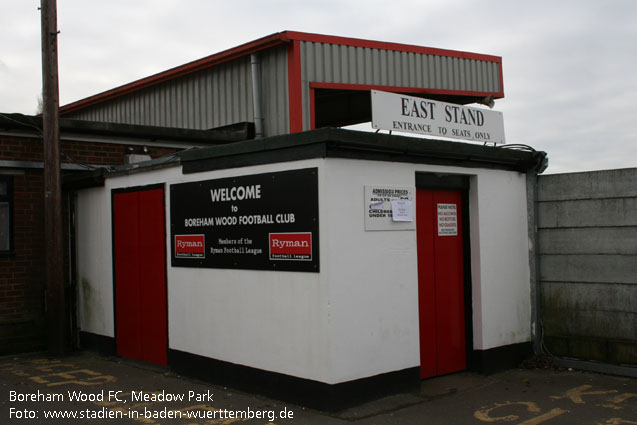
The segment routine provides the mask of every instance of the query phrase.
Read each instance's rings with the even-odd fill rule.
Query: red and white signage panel
[[[175,258],[205,258],[205,235],[201,234],[202,235],[175,235]]]
[[[281,260],[312,261],[312,232],[301,232],[299,233],[269,233],[269,255],[271,260]]]

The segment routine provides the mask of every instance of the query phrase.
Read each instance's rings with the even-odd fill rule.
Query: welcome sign
[[[503,116],[501,112],[465,106],[404,95],[371,90],[372,112],[372,128],[406,132],[438,137],[446,137],[473,141],[495,143],[505,143]]]
[[[171,262],[173,267],[194,267],[319,272],[318,168],[308,168],[176,184],[170,185],[171,235],[172,243]]]

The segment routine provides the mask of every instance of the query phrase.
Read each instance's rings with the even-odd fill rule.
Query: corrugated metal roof
[[[260,59],[261,108],[264,113],[264,134],[273,135],[311,129],[317,125],[341,125],[368,119],[369,104],[365,92],[374,89],[443,98],[460,103],[469,103],[490,95],[499,98],[504,96],[501,58],[495,56],[401,44],[286,31],[277,33],[70,104],[61,108],[61,114],[70,118],[132,124],[206,129],[254,119],[251,74],[249,55],[257,51]]]
[[[122,96],[130,94],[149,87],[154,86],[209,68],[231,61],[234,59],[248,55],[253,52],[261,50],[288,42],[284,32],[270,35],[259,39],[203,58],[133,82],[81,100],[65,105],[60,108],[60,113],[65,114],[97,104]]]

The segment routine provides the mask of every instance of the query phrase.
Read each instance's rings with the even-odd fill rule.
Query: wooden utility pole
[[[65,304],[63,262],[62,225],[60,167],[59,112],[59,98],[57,30],[57,13],[56,0],[41,0],[42,66],[43,92],[43,133],[44,155],[44,196],[45,232],[44,236],[45,264],[46,303],[48,327],[48,343],[49,353],[53,355],[62,355],[66,349],[65,318]]]

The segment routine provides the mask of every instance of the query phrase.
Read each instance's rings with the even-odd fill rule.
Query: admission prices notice
[[[176,184],[170,185],[171,235],[171,262],[174,267],[194,267],[319,272],[318,168],[302,169]]]
[[[365,230],[369,231],[384,230],[412,230],[416,228],[416,223],[414,217],[414,195],[415,189],[412,187],[401,187],[385,186],[365,185],[364,192]]]

